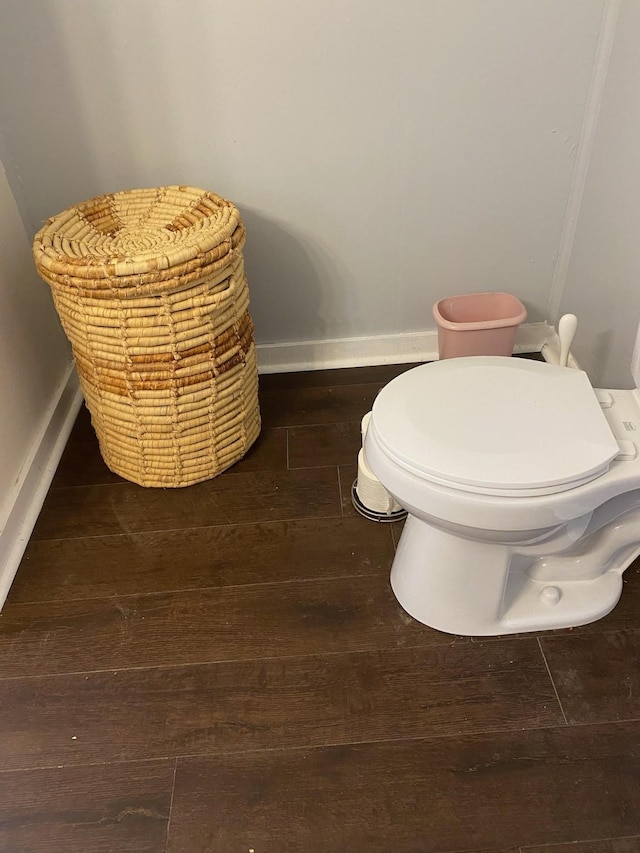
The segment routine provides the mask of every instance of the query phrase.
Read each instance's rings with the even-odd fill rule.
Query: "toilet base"
[[[601,575],[588,579],[536,580],[527,573],[535,559],[526,555],[526,545],[518,553],[510,546],[492,542],[472,541],[450,533],[410,515],[405,525],[391,571],[391,586],[398,601],[407,613],[424,624],[446,633],[469,636],[495,636],[532,631],[579,626],[600,619],[616,606],[622,591],[622,572],[637,554],[639,546],[628,547]]]

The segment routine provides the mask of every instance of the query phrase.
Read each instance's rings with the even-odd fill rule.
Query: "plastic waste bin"
[[[512,294],[501,292],[484,292],[443,298],[434,304],[432,311],[438,327],[439,359],[464,356],[481,355],[511,356],[518,326],[526,319],[527,313],[525,306]]]

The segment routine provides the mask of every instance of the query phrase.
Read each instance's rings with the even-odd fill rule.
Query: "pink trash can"
[[[433,307],[433,314],[438,327],[439,359],[463,356],[484,355],[511,356],[518,327],[526,319],[527,313],[525,306],[514,296],[508,293],[496,292],[485,292],[449,297],[439,300]]]

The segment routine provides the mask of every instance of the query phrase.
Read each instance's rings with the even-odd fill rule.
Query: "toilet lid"
[[[619,449],[585,372],[524,359],[497,357],[452,358],[420,366],[399,376],[382,389],[373,406],[372,423],[378,440],[387,453],[402,466],[427,479],[469,491],[490,494],[547,494],[571,488],[603,474]]]

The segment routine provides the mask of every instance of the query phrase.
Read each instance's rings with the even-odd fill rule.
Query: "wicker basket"
[[[51,287],[56,308],[72,347],[85,397],[107,466],[118,475],[144,486],[181,487],[212,478],[241,458],[258,436],[260,425],[256,355],[242,251],[246,234],[235,205],[209,192],[188,187],[173,186],[121,192],[85,201],[49,220],[34,238],[34,257],[39,274]]]

